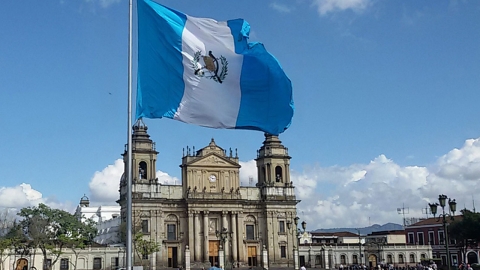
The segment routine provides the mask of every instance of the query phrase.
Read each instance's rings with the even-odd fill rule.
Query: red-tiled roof
[[[420,221],[416,223],[412,224],[406,227],[424,226],[427,225],[442,225],[443,223],[442,218],[434,217],[436,218],[428,218]],[[463,216],[461,215],[456,215],[458,216],[454,216],[454,220],[457,221],[461,221],[463,218]],[[450,217],[447,217],[447,221],[450,223],[451,222]]]
[[[350,232],[315,232],[311,232],[312,236],[322,237],[358,237],[358,235]]]
[[[370,234],[368,235],[401,235],[405,234],[405,231],[403,230],[391,230],[389,231],[381,231],[373,232]]]

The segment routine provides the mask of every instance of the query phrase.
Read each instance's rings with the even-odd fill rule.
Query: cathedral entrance
[[[370,254],[368,257],[369,265],[370,269],[372,267],[376,267],[377,265],[377,256],[373,254]]]
[[[21,258],[17,260],[17,262],[15,270],[27,270],[28,268],[28,262],[25,258]]]
[[[249,246],[247,247],[248,257],[248,266],[257,266],[257,251],[256,246]]]
[[[218,253],[219,249],[219,241],[215,240],[213,241],[209,241],[209,260],[211,264],[211,266],[215,266],[219,267],[219,257]]]
[[[178,268],[178,260],[177,247],[168,247],[168,267],[174,268]]]

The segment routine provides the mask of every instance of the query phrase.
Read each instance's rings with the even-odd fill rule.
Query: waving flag
[[[192,17],[149,0],[139,0],[137,8],[138,12],[138,64],[136,117],[157,118],[164,117],[202,126],[216,128],[260,130],[273,135],[277,135],[289,127],[294,111],[291,83],[278,62],[264,47],[261,43],[251,43],[247,41],[250,30],[249,24],[242,19],[231,20],[224,22],[218,22],[212,19]]]

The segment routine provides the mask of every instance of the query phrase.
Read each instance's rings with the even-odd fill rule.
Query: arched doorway
[[[371,254],[368,256],[369,266],[370,267],[376,267],[377,265],[377,256],[375,254]]]
[[[28,270],[28,263],[27,259],[23,258],[21,258],[17,260],[15,270]]]
[[[478,263],[478,256],[475,251],[471,251],[467,253],[467,261],[469,264]]]

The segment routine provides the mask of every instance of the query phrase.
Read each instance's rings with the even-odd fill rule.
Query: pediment
[[[220,156],[215,153],[209,153],[207,155],[194,160],[187,164],[187,166],[191,166],[212,167],[233,167],[240,168],[239,164],[228,159],[224,157]]]

